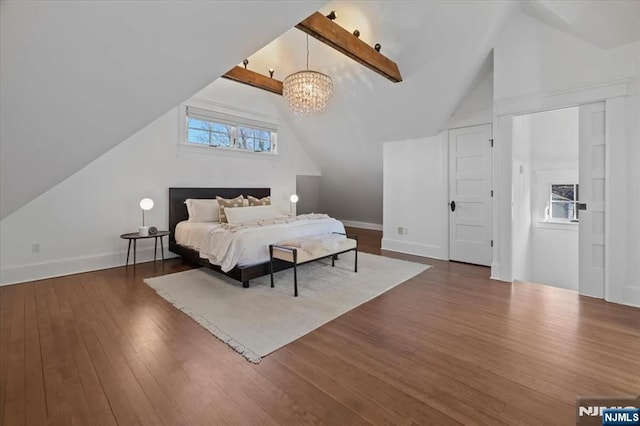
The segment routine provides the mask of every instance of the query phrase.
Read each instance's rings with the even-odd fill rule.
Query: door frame
[[[605,192],[605,283],[603,298],[616,303],[624,303],[624,288],[626,265],[626,254],[623,247],[610,244],[610,241],[626,241],[625,229],[626,221],[626,183],[625,190],[612,191],[612,181],[619,185],[626,181],[627,172],[625,158],[626,147],[625,134],[625,114],[624,97],[628,95],[628,83],[628,79],[557,92],[545,92],[496,102],[494,109],[494,150],[493,185],[494,189],[493,228],[493,260],[490,278],[508,282],[513,282],[512,235],[512,159],[513,137],[512,133],[514,116],[605,101],[605,141],[605,167],[606,171]],[[612,204],[618,206],[615,210],[611,209]]]

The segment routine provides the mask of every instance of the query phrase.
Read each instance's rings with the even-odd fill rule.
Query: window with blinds
[[[185,140],[186,144],[262,153],[277,153],[276,137],[277,133],[276,125],[229,115],[190,106],[186,106],[186,131]]]

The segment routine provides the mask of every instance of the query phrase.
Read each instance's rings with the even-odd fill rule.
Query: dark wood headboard
[[[225,198],[233,198],[242,195],[246,196],[250,195],[259,198],[270,196],[270,188],[187,188],[182,187],[178,188],[169,188],[169,228],[170,234],[169,239],[170,243],[175,243],[175,231],[176,225],[180,222],[188,219],[188,213],[184,201],[189,198],[202,199],[213,199],[217,196]]]

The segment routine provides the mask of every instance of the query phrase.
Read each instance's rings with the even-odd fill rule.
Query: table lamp
[[[290,214],[293,214],[293,205],[297,203],[299,200],[299,198],[297,194],[292,194],[290,197]]]
[[[153,200],[149,198],[145,198],[141,200],[139,205],[142,210],[142,225],[139,229],[139,235],[142,236],[148,236],[149,234],[149,227],[145,225],[145,211],[149,210],[153,208],[154,204]]]

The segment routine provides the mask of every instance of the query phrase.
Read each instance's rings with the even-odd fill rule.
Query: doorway
[[[513,279],[550,285],[578,291],[579,218],[576,204],[579,193],[579,112],[577,107],[572,107],[516,116],[513,121],[513,158],[512,171],[513,193]]]
[[[604,286],[604,219],[605,155],[604,102],[516,116],[513,117],[512,180],[512,240],[513,277],[517,280],[534,282],[564,288],[585,294],[598,293]]]

